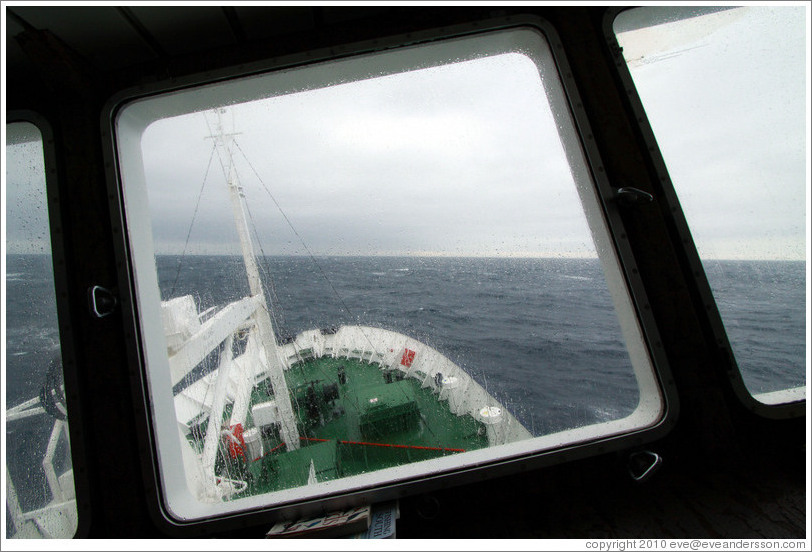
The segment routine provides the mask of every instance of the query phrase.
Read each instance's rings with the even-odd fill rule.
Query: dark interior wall
[[[83,533],[93,537],[139,537],[163,535],[150,512],[155,486],[142,461],[151,451],[132,436],[144,435],[144,399],[138,387],[137,360],[126,351],[127,330],[122,310],[100,321],[87,314],[86,289],[97,284],[117,291],[125,268],[115,253],[120,225],[110,213],[101,119],[108,98],[129,87],[259,60],[496,17],[538,15],[550,21],[558,31],[610,182],[629,183],[660,198],[664,191],[616,71],[613,53],[604,40],[604,8],[434,8],[390,7],[350,8],[304,7],[279,10],[280,25],[261,38],[252,38],[252,29],[227,11],[233,41],[174,54],[143,36],[152,53],[151,59],[126,66],[100,67],[48,30],[34,27],[20,16],[15,24],[23,30],[10,37],[22,53],[22,62],[8,65],[7,110],[33,110],[43,115],[53,127],[60,202],[50,207],[60,212],[62,250],[54,252],[65,293],[60,297],[72,341],[68,385],[71,413],[77,412],[70,431],[79,456],[80,500],[90,515],[81,519]],[[775,421],[754,413],[737,398],[728,380],[729,364],[715,347],[694,278],[665,205],[656,202],[621,213],[669,365],[680,406],[675,426],[654,442],[639,445],[663,455],[663,467],[645,483],[635,483],[627,473],[630,449],[533,469],[486,481],[441,489],[401,500],[400,536],[449,538],[684,537],[804,538],[805,534],[805,417]],[[221,536],[260,536],[265,526],[231,530]]]

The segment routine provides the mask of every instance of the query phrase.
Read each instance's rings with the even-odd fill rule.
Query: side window
[[[807,284],[808,270],[807,245],[805,236],[809,205],[808,156],[808,15],[804,6],[752,7],[733,8],[639,8],[620,13],[614,23],[614,31],[681,205],[746,389],[760,402],[772,405],[805,398]]]
[[[661,422],[666,408],[601,208],[552,51],[543,33],[528,27],[432,43],[270,73],[133,100],[116,111],[115,134],[141,333],[167,511],[176,520],[187,520],[384,486],[649,428]]]
[[[4,199],[6,235],[4,247],[5,361],[5,433],[7,538],[71,538],[76,532],[78,522],[65,400],[51,250],[42,135],[37,126],[27,122],[15,122],[7,126]]]

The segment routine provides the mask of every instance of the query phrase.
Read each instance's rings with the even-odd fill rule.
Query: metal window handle
[[[621,187],[616,190],[614,199],[623,205],[640,205],[650,203],[654,201],[654,196],[649,193],[633,187]]]
[[[659,467],[662,463],[662,457],[658,454],[647,450],[631,453],[628,459],[628,471],[633,480],[637,482],[642,482],[648,479]]]
[[[111,315],[117,305],[118,301],[114,293],[110,290],[98,285],[96,285],[88,289],[88,304],[91,314],[98,318],[102,318]]]

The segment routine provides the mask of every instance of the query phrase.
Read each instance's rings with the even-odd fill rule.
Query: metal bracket
[[[98,318],[102,318],[111,315],[118,303],[117,298],[113,292],[101,286],[96,285],[88,289],[88,307],[92,315]]]

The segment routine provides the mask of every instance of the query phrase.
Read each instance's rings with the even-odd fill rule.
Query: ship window
[[[808,143],[808,12],[803,6],[754,6],[737,8],[639,8],[620,13],[614,23],[615,33],[685,216],[724,328],[746,389],[761,403],[778,404],[804,399],[807,362],[807,286],[809,271],[806,238],[809,202]]]
[[[117,111],[115,126],[118,159],[154,430],[160,455],[159,471],[168,515],[180,522],[411,481],[501,461],[518,459],[655,426],[666,410],[603,214],[550,46],[538,29],[523,27],[292,68],[130,100]]]
[[[51,249],[42,132],[30,122],[13,122],[6,126],[4,205],[5,229],[3,274],[4,327],[5,437],[3,451],[6,469],[6,538],[70,538],[75,535],[78,521],[63,378]]]

